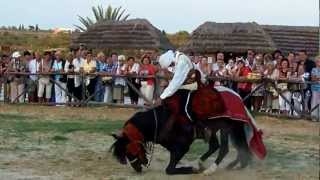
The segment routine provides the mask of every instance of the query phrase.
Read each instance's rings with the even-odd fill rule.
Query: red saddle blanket
[[[186,107],[190,108],[185,108],[185,112],[190,120],[192,121],[192,116],[199,120],[214,119],[224,117],[234,120],[245,122],[245,126],[244,126],[248,144],[251,151],[256,155],[258,159],[264,159],[266,155],[266,149],[262,137],[262,131],[258,128],[254,119],[250,113],[243,104],[242,99],[237,93],[230,89],[222,86],[213,87],[217,93],[212,93],[214,90],[211,88],[206,87],[193,92],[193,99],[197,99],[189,103],[189,94],[186,103]],[[196,115],[194,116],[193,112],[196,112]]]

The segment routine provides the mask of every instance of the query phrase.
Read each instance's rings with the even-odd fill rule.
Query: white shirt
[[[117,85],[126,86],[126,82],[125,79],[120,77],[116,77],[115,79],[115,83],[114,81],[115,85]],[[124,71],[126,67],[124,66],[126,65],[120,65],[120,64],[119,62],[117,67],[116,74],[117,75],[121,75],[121,71]]]
[[[74,67],[74,72],[80,72],[80,68],[84,66],[84,64],[85,60],[82,58],[75,58],[72,62],[72,63]],[[81,83],[81,77],[79,75],[75,75],[74,79],[75,87],[79,87]]]
[[[185,55],[181,53],[177,53],[174,61],[175,65],[174,71],[174,75],[172,79],[169,84],[163,92],[160,97],[162,99],[164,99],[171,96],[182,86],[186,79],[190,70],[194,69],[194,66],[190,59]]]
[[[28,65],[28,69],[30,73],[34,74],[38,72],[39,71],[40,63],[35,59],[34,59],[30,61]],[[29,76],[31,80],[36,81],[38,78],[38,76],[36,75],[31,75]]]

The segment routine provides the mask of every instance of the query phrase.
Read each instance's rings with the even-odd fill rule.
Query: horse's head
[[[112,135],[115,139],[116,140],[112,146],[113,154],[121,164],[127,164],[127,160],[128,160],[130,164],[137,172],[141,172],[142,170],[142,166],[146,166],[148,164],[148,160],[146,154],[147,153],[143,143],[144,138],[140,131],[133,125],[131,123],[127,123],[129,124],[126,124],[122,131],[116,134],[112,134]]]

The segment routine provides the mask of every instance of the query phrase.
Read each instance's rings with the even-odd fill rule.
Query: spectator
[[[252,84],[252,89],[256,91],[252,94],[252,99],[253,109],[256,111],[260,111],[262,106],[262,103],[264,95],[265,90],[263,87],[259,87],[259,89],[255,90],[255,89],[257,86],[257,84],[255,83]],[[263,62],[264,62],[262,54],[256,54],[255,58],[255,62],[252,68],[252,71],[257,78],[261,78],[263,76],[264,70],[264,66]]]
[[[273,60],[275,65],[280,64],[280,61],[278,64],[278,60],[281,59],[282,53],[280,50],[277,50],[273,52]]]
[[[227,76],[233,77],[234,76],[234,72],[236,68],[236,65],[233,59],[229,59],[228,64],[226,66]]]
[[[126,75],[130,75],[132,76],[137,75],[139,74],[139,70],[140,66],[139,64],[135,62],[135,58],[134,57],[130,57],[127,59],[127,63],[125,65],[125,70],[124,74]],[[139,96],[129,85],[128,87],[131,104],[138,104]],[[141,86],[139,81],[138,79],[133,77],[129,77],[128,80],[133,84],[136,89],[140,89]]]
[[[200,71],[201,75],[201,79],[202,83],[206,83],[207,81],[207,76],[209,76],[211,74],[212,70],[211,65],[212,67],[212,65],[208,63],[208,57],[204,56],[203,56],[199,64],[199,66],[198,70]]]
[[[305,76],[305,80],[308,81],[312,80],[311,79],[311,72],[315,65],[314,61],[308,59],[308,56],[306,51],[304,50],[300,50],[298,53],[298,55],[299,63],[304,65]],[[304,91],[304,103],[305,101],[304,107],[306,111],[310,111],[311,103],[311,94],[310,85],[308,85]]]
[[[57,73],[54,77],[55,83],[54,87],[55,97],[55,102],[60,104],[61,103],[66,103],[66,92],[65,94],[67,78],[65,75],[61,75],[60,73],[64,73],[65,62],[62,58],[62,55],[60,51],[56,51],[58,52],[55,52],[55,59],[52,66],[51,72]]]
[[[319,115],[320,107],[319,108],[320,101],[320,56],[315,57],[316,67],[313,68],[311,72],[311,78],[312,82],[318,83],[316,84],[312,84],[311,87],[312,95],[311,110],[313,110],[311,113],[312,119],[316,121],[320,120],[319,119],[320,113]],[[318,108],[315,107],[318,106]]]
[[[68,102],[72,102],[72,97],[71,95],[75,96],[76,92],[75,91],[75,80],[74,75],[67,75],[67,87],[66,85],[69,94],[71,94],[67,96],[68,98]],[[74,68],[73,61],[74,57],[72,52],[69,52],[66,58],[66,62],[64,68],[65,73],[74,73]]]
[[[95,97],[95,101],[99,102],[103,102],[104,97],[103,97],[105,92],[105,88],[102,82],[102,78],[101,76],[97,76],[96,81],[95,93],[96,93]],[[103,72],[104,69],[106,64],[105,56],[103,52],[99,52],[101,53],[98,53],[96,63],[96,72],[100,73]]]
[[[23,94],[24,92],[25,84],[25,76],[21,75],[11,75],[10,77],[9,75],[10,87],[10,98],[11,102],[24,102],[25,95]],[[12,54],[12,59],[9,64],[9,72],[19,73],[20,72],[25,72],[27,68],[27,63],[21,59],[21,56],[19,52],[17,51]],[[30,53],[27,54],[31,55]]]
[[[277,91],[273,88],[272,83],[267,83],[265,87],[266,92],[265,90],[264,103],[265,111],[267,112],[271,112],[276,110],[277,108],[278,110],[278,96]],[[267,65],[266,63],[265,69],[263,75],[266,78],[271,79],[275,79],[276,71],[275,66],[273,61],[268,61]]]
[[[289,62],[289,67],[292,68],[293,64],[296,60],[295,59],[295,54],[293,52],[289,52],[288,56],[287,57],[287,58]]]
[[[38,75],[30,75],[27,81],[28,94],[28,98],[29,102],[37,102],[38,77]],[[33,60],[31,55],[27,55],[26,58],[26,59],[28,62],[28,72],[32,74],[37,74],[35,73],[39,72],[39,67],[42,60],[42,59],[41,55],[39,51],[36,51],[34,54],[34,58]]]
[[[90,51],[88,51],[86,57],[86,58],[83,65],[83,69],[85,73],[95,73],[96,71],[96,62],[93,58],[92,52]],[[94,75],[88,75],[87,74],[85,83],[87,91],[87,97],[92,97],[90,96],[94,95],[96,83],[96,76]]]
[[[72,63],[74,70],[75,73],[79,73],[78,74],[83,72],[83,68],[84,62],[85,61],[82,57],[83,54],[81,50],[79,50],[76,52],[76,56],[75,58],[72,62]],[[80,75],[75,75],[74,78],[74,84],[75,88],[74,90],[74,94],[77,99],[81,101],[83,99],[82,96],[83,89],[82,84],[83,79],[82,78]]]
[[[217,52],[216,56],[215,61],[213,59],[212,66],[212,71],[213,73],[217,71],[219,69],[218,62],[218,61],[221,62],[223,61],[224,63],[224,53],[220,52]]]
[[[269,63],[269,62],[273,62],[273,58],[271,54],[267,53],[263,55],[263,61],[265,62],[263,62],[265,65]]]
[[[104,75],[108,75],[110,76],[105,76],[102,78],[102,82],[105,87],[104,100],[103,102],[108,103],[110,103],[111,102],[113,98],[112,97],[112,87],[113,81],[111,75],[112,75],[116,72],[117,68],[117,64],[114,64],[112,59],[113,58],[109,57],[106,59],[106,63],[104,68],[103,69]]]
[[[124,89],[126,85],[125,79],[121,77],[116,77],[114,81],[113,92],[113,101],[117,103],[123,103],[124,101]],[[115,74],[119,76],[123,75],[125,70],[124,68],[126,67],[124,65],[125,61],[125,57],[124,55],[120,55],[116,64],[117,66],[116,72]]]
[[[279,93],[279,101],[280,113],[288,115],[288,114],[290,111],[290,103],[288,102],[291,102],[291,94],[289,90],[288,89],[288,84],[286,83],[278,83],[277,87],[281,92],[281,96]],[[291,75],[290,73],[289,63],[288,59],[282,59],[280,64],[282,68],[278,69],[278,78],[276,79],[283,80],[288,80]]]
[[[46,102],[50,102],[49,101],[51,97],[52,84],[50,81],[50,76],[48,75],[41,75],[39,76],[38,87],[38,98],[40,103]],[[49,73],[52,65],[52,61],[50,52],[45,52],[44,55],[44,59],[41,59],[39,66],[38,73]],[[43,98],[44,94],[45,91],[45,98]]]
[[[224,54],[220,52],[218,53],[217,54],[217,62],[216,60],[217,66],[218,68],[214,71],[212,71],[212,75],[216,77],[226,77],[227,73],[227,72],[225,68],[224,58]],[[219,86],[224,85],[220,82],[222,81],[215,81],[214,84],[215,86]]]
[[[246,79],[251,72],[251,69],[247,66],[246,66],[244,61],[243,60],[239,60],[237,64],[237,69],[236,76],[242,79]],[[251,90],[252,83],[243,82],[240,83],[238,83],[238,87],[239,95],[243,98],[244,98],[250,94]],[[247,110],[251,110],[251,99],[249,96],[244,102],[245,106],[249,109]]]
[[[254,59],[255,55],[255,54],[254,50],[250,49],[247,51],[247,59],[245,61],[245,65],[249,67],[251,69],[252,69],[255,63],[255,57]]]
[[[299,84],[293,83],[288,85],[289,86],[288,88],[292,94],[292,101],[294,108],[292,111],[292,113],[294,116],[298,116],[298,112],[295,111],[295,109],[299,109],[297,110],[302,111],[302,95],[300,89],[301,89],[305,88],[303,84]],[[304,73],[304,66],[299,64],[297,61],[293,61],[295,62],[292,62],[291,75],[290,80],[301,81],[305,80],[304,79],[303,77]]]
[[[3,88],[4,90],[2,91],[2,85],[8,82],[4,81],[7,79],[4,78],[4,74],[9,71],[8,70],[9,63],[10,61],[9,56],[5,55],[2,55],[0,61],[0,95],[3,92],[8,92],[6,91],[8,90]]]
[[[153,97],[154,89],[154,79],[152,78],[145,78],[141,80],[141,89],[140,89],[142,94],[150,101],[152,101]],[[151,61],[149,57],[148,56],[144,56],[142,59],[141,66],[139,74],[143,76],[152,76],[156,74],[156,68],[151,63]]]

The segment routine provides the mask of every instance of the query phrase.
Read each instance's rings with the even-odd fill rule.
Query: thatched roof
[[[232,52],[244,52],[249,48],[253,49],[257,51],[271,51],[275,49],[273,42],[269,36],[265,34],[264,30],[256,23],[224,23],[206,22],[198,27],[192,34],[191,39],[187,44],[182,50],[187,51],[192,51],[200,53],[221,51]]]
[[[90,28],[87,31],[74,36],[72,40],[72,47],[77,47],[81,44],[83,44],[89,48],[98,49],[149,49],[153,50],[162,49],[171,49],[172,47],[169,41],[163,33],[155,27],[148,21],[144,19],[133,19],[131,20],[115,22],[105,22],[97,24]]]
[[[279,49],[286,53],[290,51],[296,51],[300,49],[305,49],[312,55],[316,54],[319,50],[319,28],[313,27],[280,26],[261,26],[256,23],[224,23],[206,22],[198,27],[192,34],[191,39],[187,44],[187,45],[181,48],[184,51],[189,52],[191,51],[199,53],[212,53],[219,51],[242,53],[247,51],[249,49],[253,49],[258,52],[270,52],[276,49]]]
[[[262,26],[266,33],[270,35],[276,46],[276,48],[281,50],[282,52],[287,53],[291,51],[295,52],[303,49],[308,51],[308,53],[312,56],[314,56],[319,53],[319,27],[294,26],[283,26],[267,25]]]

